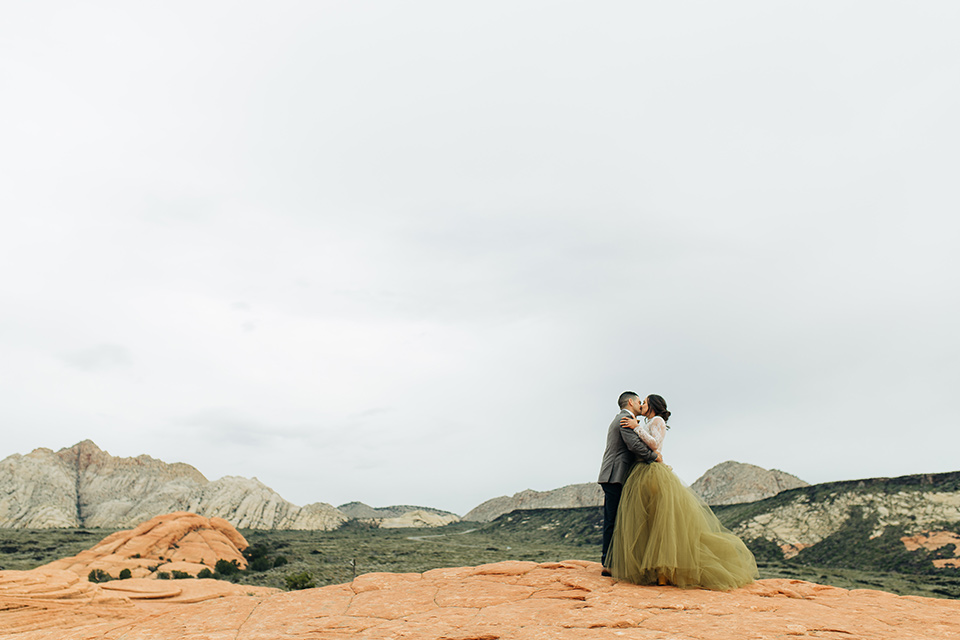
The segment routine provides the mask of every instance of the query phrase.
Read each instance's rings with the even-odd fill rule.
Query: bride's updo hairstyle
[[[671,412],[667,408],[666,402],[662,396],[654,394],[650,394],[646,398],[648,405],[653,411],[655,415],[661,417],[666,423],[669,419]]]

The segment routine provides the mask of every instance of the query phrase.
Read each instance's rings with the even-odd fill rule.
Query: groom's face
[[[637,397],[633,397],[628,402],[628,407],[634,415],[640,415],[641,409],[642,400]]]

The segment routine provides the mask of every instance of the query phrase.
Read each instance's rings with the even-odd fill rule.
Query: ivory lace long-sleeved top
[[[652,450],[660,453],[666,432],[666,425],[664,420],[659,415],[651,419],[645,417],[642,423],[638,424],[636,431],[641,440]]]

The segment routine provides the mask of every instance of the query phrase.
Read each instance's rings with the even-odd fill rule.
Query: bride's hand
[[[639,424],[638,420],[634,418],[623,417],[620,422],[621,427],[626,428],[634,429],[638,428]]]
[[[663,458],[661,453],[660,455],[659,451],[656,460],[656,462],[663,463]]]

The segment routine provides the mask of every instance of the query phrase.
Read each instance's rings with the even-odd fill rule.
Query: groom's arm
[[[657,458],[657,453],[652,451],[642,440],[637,433],[633,429],[625,427],[619,427],[620,436],[627,448],[642,461],[647,462],[654,462]]]

